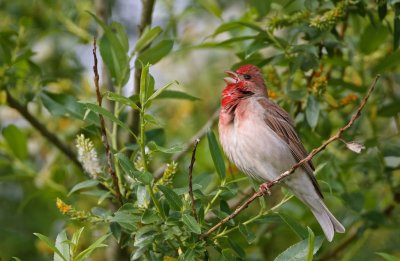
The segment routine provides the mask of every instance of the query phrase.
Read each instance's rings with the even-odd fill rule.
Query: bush
[[[214,260],[305,260],[377,260],[378,256],[393,261],[400,250],[398,218],[400,149],[399,128],[399,71],[400,4],[395,1],[210,1],[167,1],[154,2],[144,0],[138,29],[132,29],[133,21],[123,24],[125,3],[114,2],[112,22],[106,5],[92,6],[91,1],[65,2],[36,1],[32,6],[24,1],[1,3],[0,72],[1,122],[2,136],[0,140],[0,201],[1,257],[34,260],[52,257],[56,260],[185,260],[209,259]],[[346,227],[346,234],[336,235],[332,244],[324,240],[319,227],[311,213],[284,188],[274,187],[271,197],[259,197],[245,210],[205,236],[208,230],[228,216],[258,189],[258,184],[246,177],[224,158],[213,130],[217,118],[224,70],[249,63],[262,67],[270,97],[292,115],[298,132],[309,152],[320,145],[349,121],[378,73],[381,79],[360,117],[342,137],[346,141],[356,140],[367,148],[359,155],[345,148],[353,149],[358,143],[334,143],[313,159],[318,179],[329,207]],[[100,51],[92,53],[94,35],[98,35],[97,44]],[[92,75],[95,54],[100,56]]]

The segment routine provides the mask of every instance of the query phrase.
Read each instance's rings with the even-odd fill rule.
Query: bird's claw
[[[270,185],[270,183],[268,182],[264,183],[262,183],[259,188],[260,190],[264,195],[267,194],[270,196],[271,196]]]

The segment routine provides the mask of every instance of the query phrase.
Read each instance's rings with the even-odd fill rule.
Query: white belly
[[[264,121],[263,109],[255,99],[248,99],[242,102],[242,107],[238,106],[234,122],[221,128],[221,124],[219,128],[221,145],[229,159],[242,171],[247,174],[256,178],[269,181],[274,179],[283,172],[292,166],[295,162],[293,157],[287,144],[272,130],[268,126]],[[243,109],[246,106],[246,110]]]

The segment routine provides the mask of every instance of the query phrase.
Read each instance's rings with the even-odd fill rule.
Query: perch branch
[[[190,139],[188,143],[186,143],[182,150],[173,155],[171,159],[173,161],[177,161],[187,153],[196,141],[197,139],[201,139],[202,138],[206,135],[209,128],[212,127],[217,120],[219,115],[219,110],[216,110],[209,120],[205,123],[197,133]],[[155,176],[155,181],[159,180],[162,176],[164,172],[165,168],[165,166],[163,166],[156,170],[154,177]]]
[[[294,173],[296,169],[303,165],[304,163],[308,162],[317,154],[326,148],[331,142],[338,140],[345,131],[350,128],[359,117],[369,98],[371,94],[375,88],[377,82],[380,76],[378,74],[374,80],[369,89],[366,95],[361,102],[355,113],[352,116],[349,122],[345,126],[341,128],[332,136],[321,145],[317,148],[313,149],[309,155],[297,163],[292,166],[291,168],[280,175],[275,179],[269,182],[263,183],[261,186],[265,188],[268,193],[270,188],[279,183],[284,179]],[[233,212],[230,215],[223,219],[203,234],[201,236],[202,240],[207,237],[221,226],[237,216],[238,214],[246,208],[256,199],[264,195],[263,190],[259,190],[261,191],[256,192]]]
[[[46,139],[49,141],[55,146],[68,158],[80,169],[84,172],[83,169],[82,164],[78,161],[76,156],[74,152],[55,135],[48,130],[45,125],[40,122],[30,113],[26,107],[21,104],[10,94],[8,90],[6,90],[6,97],[8,105],[12,108],[16,110]]]
[[[193,167],[195,162],[195,156],[197,147],[200,141],[200,139],[196,139],[194,145],[191,160],[189,167],[189,194],[191,201],[192,213],[195,219],[198,221],[198,218],[196,213],[195,204],[195,200],[193,195],[192,178]]]
[[[108,143],[106,130],[104,118],[101,114],[99,114],[100,126],[103,144],[105,148],[107,159],[108,171],[111,177],[116,196],[119,203],[123,204],[119,185],[118,178],[114,169],[113,164],[113,158],[109,143]],[[96,38],[94,38],[93,44],[93,48],[92,52],[93,52],[94,63],[93,67],[94,77],[94,81],[96,90],[96,94],[98,106],[102,107],[102,96],[100,92],[99,81],[98,67],[98,63],[96,51],[97,51]]]

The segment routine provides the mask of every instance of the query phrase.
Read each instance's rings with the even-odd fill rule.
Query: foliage
[[[0,2],[0,99],[1,127],[0,150],[0,204],[1,258],[6,260],[14,256],[22,259],[41,260],[46,256],[55,260],[126,260],[196,260],[200,259],[223,260],[313,260],[380,260],[395,260],[400,253],[399,230],[400,161],[399,74],[400,4],[396,1],[241,1],[161,1],[156,3],[155,15],[160,9],[167,15],[160,17],[154,16],[156,26],[148,25],[142,33],[127,34],[133,23],[105,22],[90,1],[36,1],[32,6],[21,0]],[[200,235],[233,211],[239,200],[248,197],[249,188],[258,186],[228,163],[221,151],[214,130],[202,131],[204,137],[199,145],[193,172],[193,188],[196,216],[189,197],[188,166],[190,161],[191,139],[219,106],[219,92],[223,86],[222,73],[225,68],[235,68],[246,63],[254,63],[263,69],[270,97],[293,115],[298,132],[309,150],[319,145],[348,120],[376,74],[382,74],[382,79],[362,116],[345,136],[347,140],[356,140],[366,146],[362,154],[354,154],[363,147],[355,142],[332,145],[315,159],[316,173],[329,207],[346,227],[346,234],[336,235],[333,243],[323,241],[320,228],[309,211],[284,188],[272,190],[272,196],[260,199],[205,240]],[[91,77],[84,73],[93,67],[92,36],[99,27],[103,33],[98,40],[99,54],[106,67],[100,68],[103,105],[98,105]],[[111,149],[105,148],[99,121],[103,117],[106,122],[106,134]],[[131,90],[135,71],[139,72],[138,93]],[[129,121],[133,111],[138,114],[137,129]],[[116,0],[113,11],[117,13],[123,3]],[[111,171],[116,171],[117,183],[112,182]],[[113,256],[106,251],[115,248],[119,253]],[[124,20],[118,14],[113,20]]]

